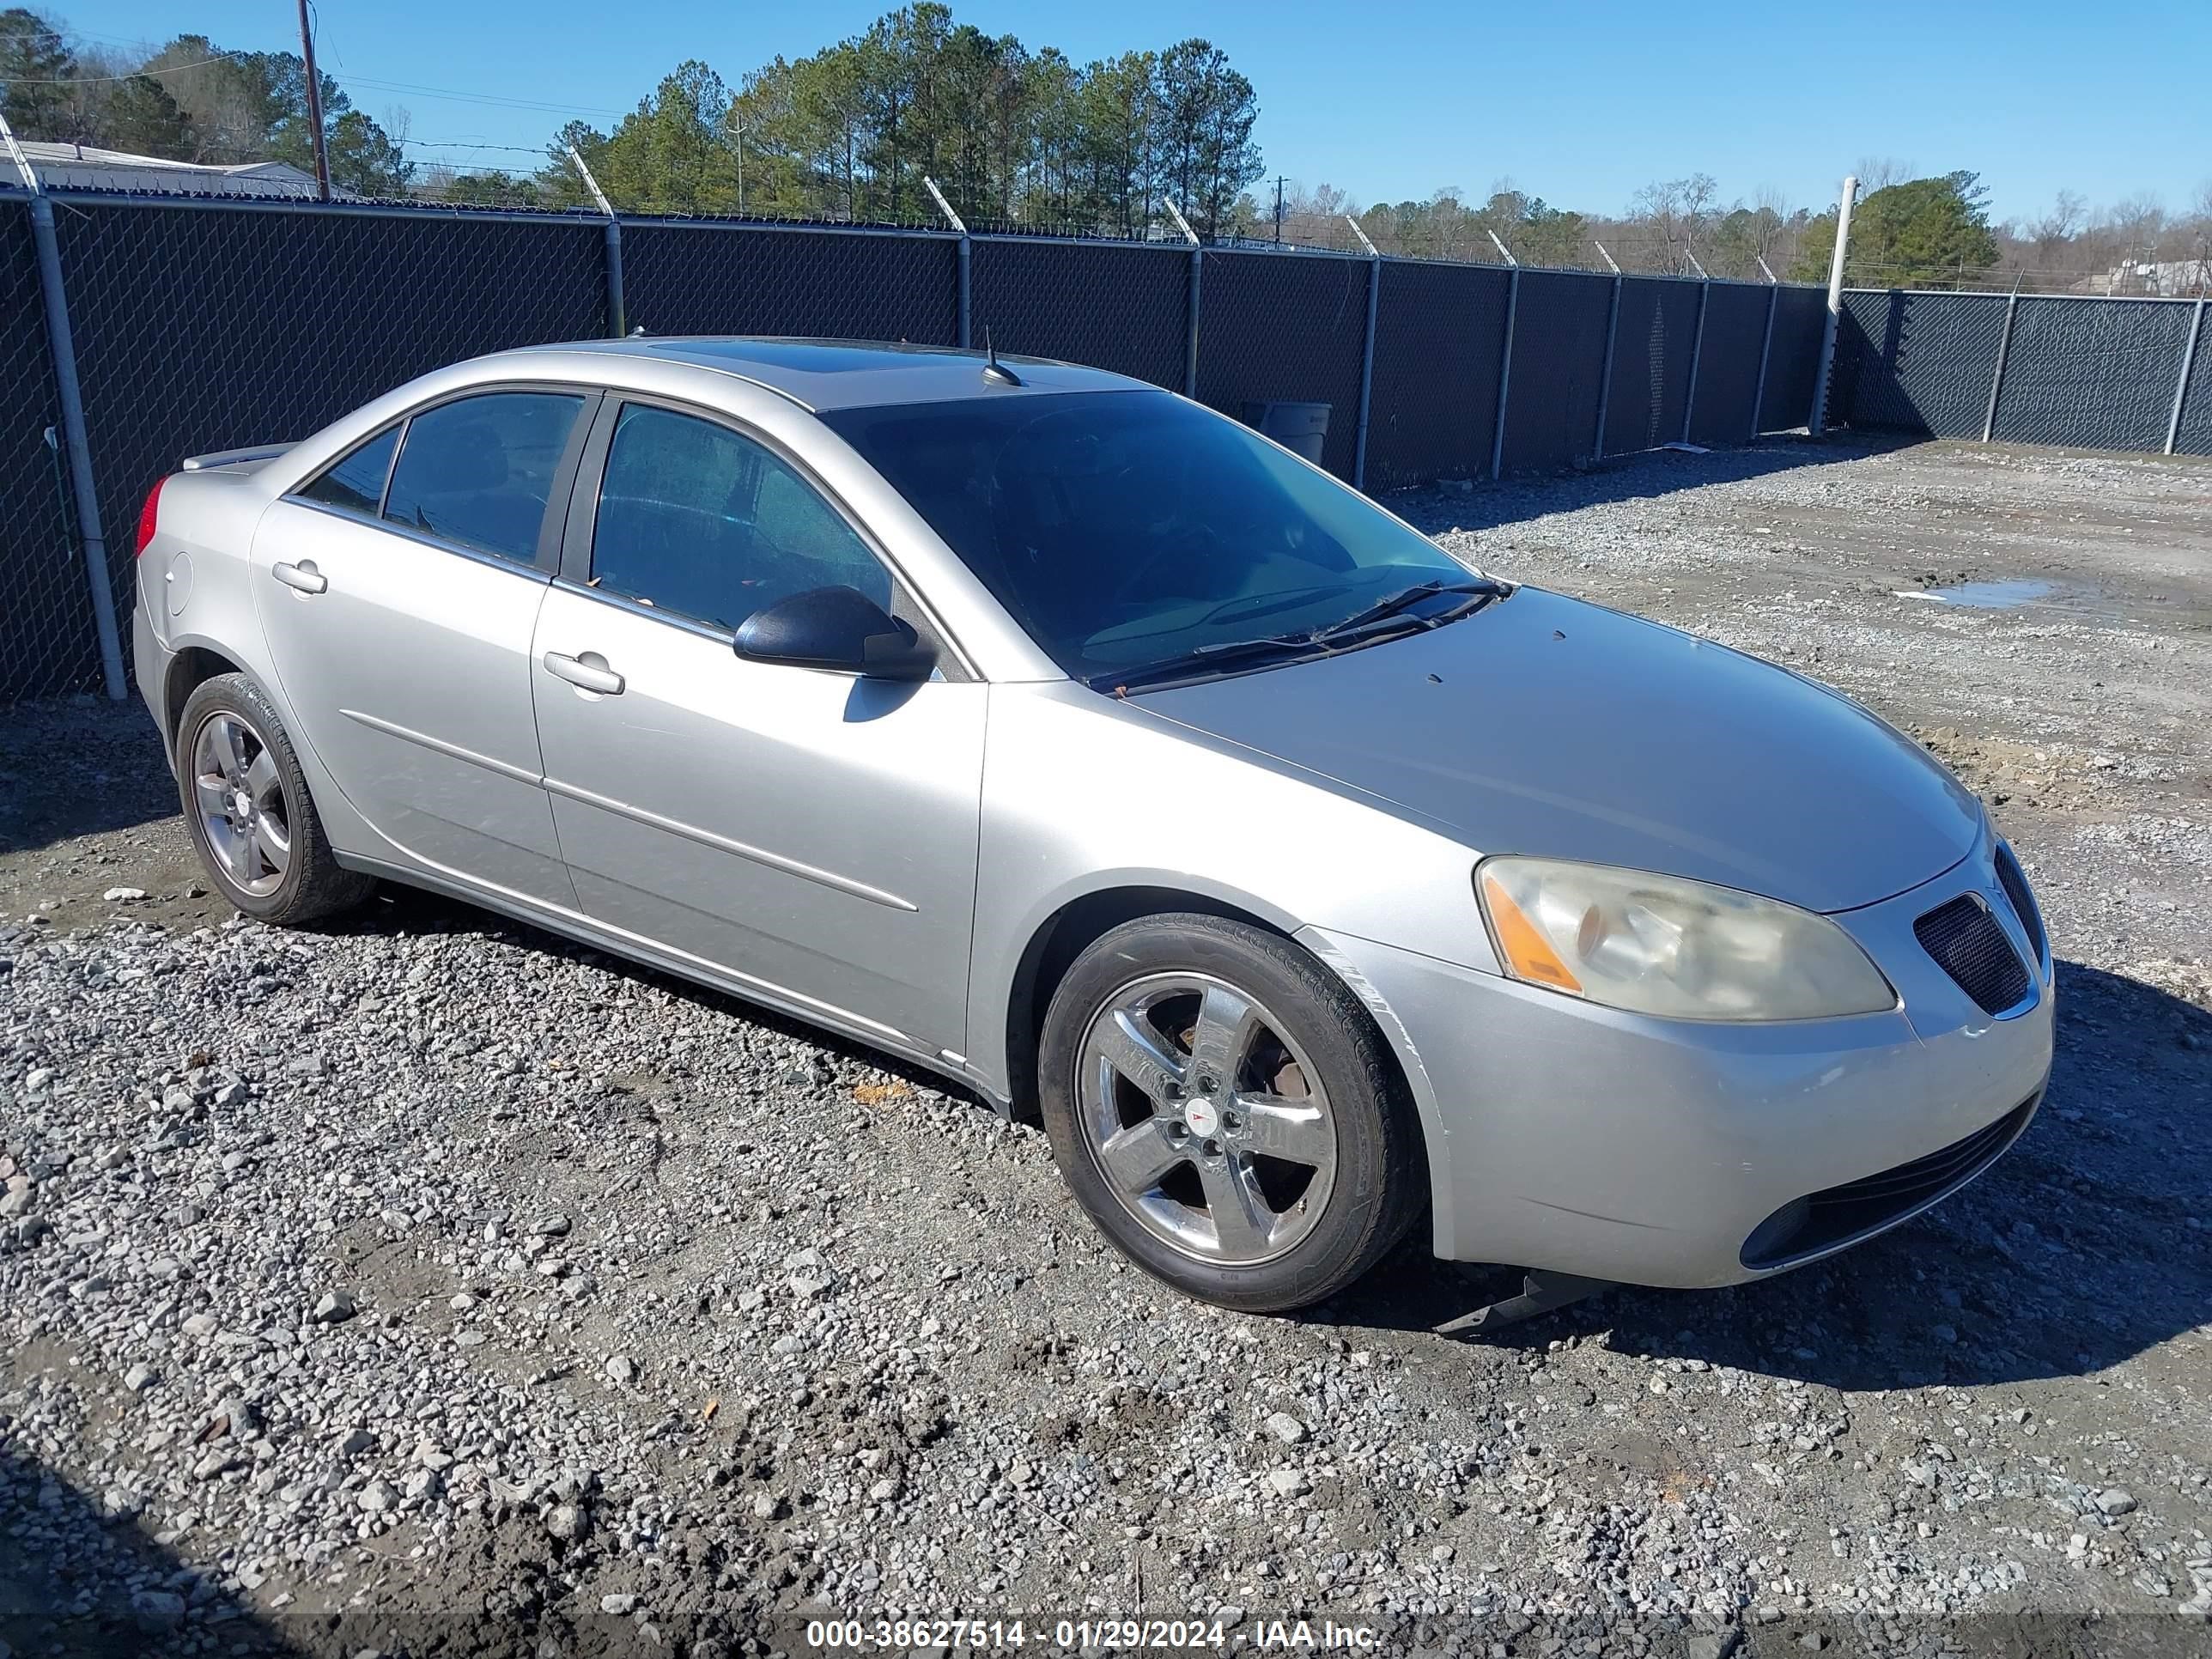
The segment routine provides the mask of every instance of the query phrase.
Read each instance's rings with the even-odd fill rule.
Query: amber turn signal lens
[[[1510,969],[1517,977],[1580,996],[1583,988],[1495,878],[1486,873],[1482,877],[1485,893],[1498,944]]]

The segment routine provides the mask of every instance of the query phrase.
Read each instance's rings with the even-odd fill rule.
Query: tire
[[[175,750],[180,796],[188,831],[208,874],[224,897],[243,914],[274,925],[301,926],[339,914],[364,902],[375,889],[374,878],[341,867],[331,851],[289,738],[274,709],[252,681],[241,672],[210,678],[191,692],[179,721]]]
[[[1047,1010],[1039,1054],[1040,1100],[1047,1133],[1063,1176],[1100,1230],[1138,1266],[1190,1296],[1245,1312],[1279,1312],[1322,1301],[1358,1279],[1403,1237],[1425,1206],[1419,1124],[1386,1045],[1364,1010],[1323,967],[1288,940],[1239,922],[1195,914],[1165,914],[1132,921],[1100,937],[1069,966]]]

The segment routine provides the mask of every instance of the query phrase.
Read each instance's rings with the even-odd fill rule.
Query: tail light
[[[155,484],[146,497],[137,520],[134,556],[142,555],[156,532],[158,526],[159,505],[161,494],[167,479],[167,475]]]

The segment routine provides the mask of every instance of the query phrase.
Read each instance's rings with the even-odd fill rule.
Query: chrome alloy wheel
[[[230,881],[244,893],[258,898],[274,892],[284,878],[293,854],[290,821],[276,760],[259,732],[240,716],[224,710],[213,714],[198,727],[192,747],[194,795],[204,842]]]
[[[1280,1256],[1302,1242],[1327,1208],[1337,1163],[1337,1134],[1324,1089],[1307,1057],[1267,1008],[1225,981],[1198,972],[1150,975],[1121,987],[1092,1017],[1079,1049],[1076,1096],[1086,1144],[1109,1187],[1133,1217],[1169,1246],[1201,1261],[1224,1266],[1251,1266]]]

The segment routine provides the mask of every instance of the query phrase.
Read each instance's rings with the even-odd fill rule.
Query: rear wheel
[[[338,913],[363,901],[374,889],[374,878],[339,866],[329,846],[292,746],[276,713],[253,683],[242,673],[215,677],[194,690],[178,723],[178,770],[185,817],[195,846],[211,878],[235,908],[279,926],[301,924]]]
[[[1068,969],[1047,1013],[1039,1068],[1042,1109],[1057,1160],[1080,1201],[1108,1237],[1139,1265],[1188,1294],[1250,1312],[1289,1310],[1322,1299],[1358,1278],[1402,1237],[1419,1212],[1419,1148],[1413,1114],[1378,1033],[1346,989],[1294,944],[1256,928],[1209,915],[1171,915],[1139,919],[1102,936]]]

